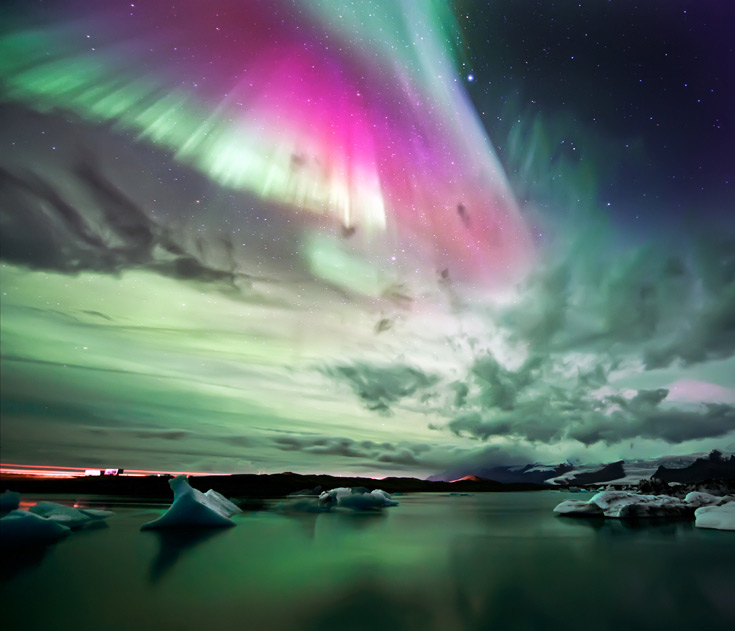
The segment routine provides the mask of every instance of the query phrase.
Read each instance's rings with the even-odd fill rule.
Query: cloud
[[[137,432],[136,437],[145,439],[156,438],[172,441],[180,440],[191,436],[190,432],[182,430],[162,430],[158,431],[154,430],[155,431]]]
[[[512,410],[515,406],[518,395],[533,381],[537,370],[542,362],[541,356],[534,356],[530,358],[516,371],[512,371],[503,367],[492,354],[488,353],[475,360],[472,370],[472,374],[481,391],[480,402],[483,409],[498,408],[502,410]]]
[[[403,448],[393,453],[382,454],[377,458],[378,462],[386,464],[396,464],[410,466],[420,466],[421,464],[415,453],[408,449]]]
[[[707,296],[701,307],[691,311],[683,323],[681,335],[666,342],[652,345],[645,353],[645,363],[648,368],[666,367],[679,360],[686,366],[701,363],[708,360],[728,358],[735,354],[735,279],[729,283],[722,285]]]
[[[515,344],[527,345],[532,353],[542,355],[570,351],[611,352],[620,357],[634,355],[641,356],[647,369],[664,368],[678,362],[686,366],[733,356],[735,349],[735,238],[725,235],[694,232],[686,243],[667,243],[663,237],[653,245],[623,249],[601,241],[598,235],[609,228],[596,225],[587,228],[569,227],[570,241],[547,247],[540,257],[544,263],[521,284],[513,302],[495,310],[491,316]]]
[[[735,430],[732,402],[690,398],[683,404],[674,400],[665,388],[637,389],[632,397],[614,385],[623,375],[629,383],[639,374],[665,368],[657,382],[662,385],[685,374],[684,370],[710,361],[731,358],[735,352],[735,242],[731,239],[700,235],[693,238],[689,247],[668,254],[661,245],[635,248],[612,255],[599,248],[595,251],[579,239],[555,257],[547,252],[544,268],[531,275],[511,301],[487,308],[487,344],[479,334],[471,348],[475,354],[465,378],[449,385],[446,412],[451,418],[444,424],[433,422],[430,429],[446,429],[457,436],[484,441],[497,440],[528,441],[538,447],[571,442],[602,448],[638,438],[664,441],[674,445],[692,440],[719,439]],[[657,384],[653,374],[641,383]]]
[[[460,382],[462,381],[458,381],[450,384],[450,389],[454,390],[455,396],[453,402],[454,407],[459,408],[464,407],[467,401],[467,397],[469,393],[469,388],[466,383]]]
[[[391,414],[391,406],[396,403],[436,384],[440,380],[436,375],[428,374],[418,369],[401,364],[380,366],[364,363],[330,367],[324,370],[325,374],[347,383],[353,391],[364,404],[367,409],[387,415]]]
[[[631,398],[616,394],[600,398],[591,397],[585,389],[547,391],[541,396],[524,401],[511,410],[492,413],[468,412],[449,421],[447,428],[457,436],[466,436],[482,441],[498,436],[513,440],[525,440],[535,443],[550,443],[571,439],[588,446],[600,443],[611,445],[637,438],[658,439],[674,444],[697,439],[718,438],[735,431],[735,406],[724,404],[709,404],[692,409],[661,407],[669,392],[665,389],[640,390]]]
[[[343,437],[320,437],[292,435],[272,438],[273,445],[278,449],[289,452],[297,452],[319,456],[331,455],[364,460],[365,466],[395,465],[408,470],[419,468],[432,471],[441,469],[456,458],[454,447],[432,445],[418,442],[400,441],[396,443],[376,442],[369,440],[355,440]]]
[[[547,348],[553,341],[555,337],[568,323],[567,314],[569,307],[570,283],[571,277],[570,260],[562,263],[551,264],[533,272],[521,287],[521,301],[503,310],[500,316],[502,324],[510,331],[514,339],[525,341],[538,351]]]
[[[287,436],[272,438],[275,447],[285,451],[296,451],[319,455],[333,455],[354,458],[369,458],[373,456],[377,446],[368,440],[361,443],[348,438],[321,437],[317,438],[306,438]],[[391,448],[388,444],[384,447]]]
[[[632,439],[642,438],[659,439],[671,444],[677,444],[690,440],[721,437],[733,432],[735,428],[735,406],[723,404],[706,404],[703,410],[683,410],[661,409],[654,405],[626,419],[619,416],[605,418],[599,416],[588,419],[585,423],[570,427],[568,436],[588,446],[602,441],[609,445]]]
[[[33,269],[40,269],[72,274],[88,271],[116,274],[126,269],[143,268],[180,280],[234,284],[237,276],[232,270],[213,267],[179,245],[171,232],[151,219],[145,210],[113,184],[92,162],[91,158],[85,158],[76,165],[69,177],[76,192],[72,194],[44,177],[29,171],[14,172],[0,166],[0,258]]]

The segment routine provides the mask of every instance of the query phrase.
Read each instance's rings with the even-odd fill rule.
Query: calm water
[[[0,621],[5,629],[131,629],[365,630],[556,629],[708,629],[735,623],[735,533],[698,530],[686,522],[633,528],[614,522],[587,522],[553,517],[552,508],[568,494],[545,492],[454,497],[428,494],[400,497],[401,505],[378,515],[327,514],[295,517],[263,512],[239,515],[236,528],[214,531],[176,532],[139,532],[140,525],[164,511],[151,506],[106,504],[118,513],[104,527],[78,532],[19,564],[9,557],[3,558]]]

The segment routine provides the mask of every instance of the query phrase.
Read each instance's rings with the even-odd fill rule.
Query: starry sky
[[[601,462],[735,448],[735,6],[718,0],[455,0],[283,0],[151,2],[69,0],[4,3],[0,23],[0,247],[3,463],[240,472],[279,472],[417,476],[531,462]]]

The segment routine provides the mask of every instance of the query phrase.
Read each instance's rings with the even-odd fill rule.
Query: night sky
[[[24,464],[207,471],[425,475],[502,464],[610,461],[735,448],[735,3],[713,0],[459,1],[227,0],[172,2],[66,1],[4,3],[0,20],[0,284],[2,288],[2,462]]]

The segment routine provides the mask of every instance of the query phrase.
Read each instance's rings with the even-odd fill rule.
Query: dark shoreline
[[[202,491],[213,489],[228,497],[241,498],[272,498],[281,497],[304,490],[319,487],[323,490],[339,487],[363,487],[369,490],[381,489],[389,493],[438,492],[459,492],[464,493],[538,491],[553,488],[547,485],[523,483],[501,483],[491,480],[461,480],[454,482],[438,482],[409,478],[391,477],[380,479],[309,474],[280,473],[259,475],[251,474],[241,474],[229,476],[195,476],[188,478],[191,486]],[[0,479],[0,492],[7,489],[25,494],[69,494],[132,497],[143,499],[171,501],[171,492],[168,483],[170,476],[148,476],[144,477],[106,476],[63,478],[43,478],[14,475],[2,475]]]

